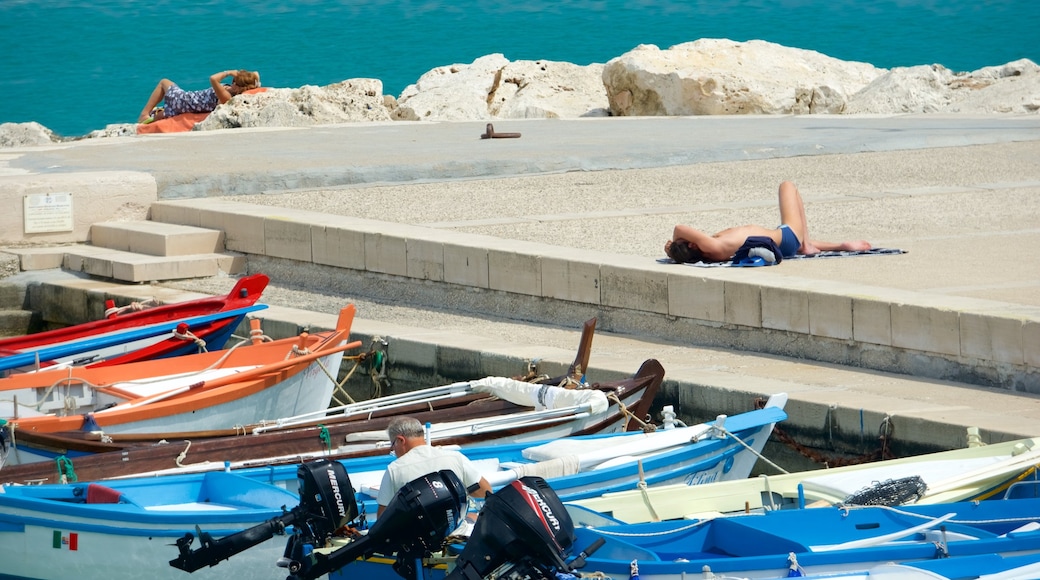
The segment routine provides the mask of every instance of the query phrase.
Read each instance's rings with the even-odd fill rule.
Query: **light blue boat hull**
[[[299,503],[296,465],[281,465],[234,470],[230,473],[216,472],[109,480],[104,483],[124,493],[133,503],[111,506],[69,502],[77,488],[73,485],[11,486],[0,488],[0,560],[3,574],[19,578],[75,577],[79,580],[129,578],[186,580],[188,576],[167,563],[178,555],[173,541],[198,527],[216,537],[260,524],[280,514],[280,506],[291,508]],[[645,458],[642,464],[646,482],[684,480],[692,472],[699,473],[691,482],[712,478],[746,478],[758,457],[732,437],[760,450],[775,423],[787,417],[781,407],[771,407],[727,418],[725,426],[731,437],[707,437]],[[216,567],[197,571],[190,578],[286,578],[286,570],[274,566],[286,543],[276,538],[241,553]],[[549,479],[563,497],[574,498],[635,487],[639,481],[639,462],[632,461],[594,471]],[[262,499],[262,509],[235,508],[232,516],[221,511],[199,510],[183,514],[183,508],[160,507],[171,503],[178,505],[190,500],[203,504],[205,482],[229,477]],[[467,448],[462,451],[475,460],[518,461],[530,443]],[[381,474],[392,457],[382,455],[342,461],[349,474]],[[624,441],[647,439],[643,434],[618,433],[572,438],[577,441],[590,441],[598,448],[610,448]],[[376,514],[375,498],[358,491],[356,496],[370,523]],[[77,534],[77,550],[68,550],[72,532]],[[231,491],[224,491],[222,497],[231,497]],[[678,430],[668,436],[685,433]]]
[[[1040,525],[1040,499],[1016,499],[900,507],[815,508],[726,517],[711,520],[607,525],[593,514],[588,518],[575,513],[576,541],[571,548],[572,556],[601,539],[607,542],[592,554],[578,573],[621,580],[628,580],[633,562],[637,565],[640,580],[686,580],[708,578],[787,578],[792,576],[851,580],[855,578],[916,579],[973,579],[991,573],[995,579],[1037,578],[1040,571]],[[329,578],[399,579],[387,558],[378,556],[365,560],[359,560],[331,574]],[[442,563],[423,567],[422,579],[437,580],[446,577],[447,566]],[[596,528],[581,527],[584,519],[596,522]]]
[[[299,500],[293,493],[231,474],[217,472],[199,476],[165,478],[161,481],[133,480],[107,482],[102,488],[89,488],[89,484],[0,487],[0,578],[54,579],[59,578],[126,580],[185,580],[190,576],[167,563],[178,555],[174,542],[199,526],[217,537],[244,530],[282,514],[282,506],[293,507]],[[256,546],[254,553],[231,564],[198,570],[191,579],[253,578],[283,580],[287,574],[275,566],[284,546],[275,541]],[[118,496],[119,503],[97,503],[113,500]]]

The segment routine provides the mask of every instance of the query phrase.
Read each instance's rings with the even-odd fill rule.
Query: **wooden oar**
[[[357,348],[362,345],[362,341],[354,341],[320,351],[272,363],[239,373],[230,375],[207,381],[200,381],[180,388],[165,392],[143,400],[129,402],[94,412],[95,416],[102,415],[112,412],[130,409],[172,398],[188,392],[197,392],[201,390],[211,390],[233,384],[253,380],[266,375],[276,373],[294,366],[301,365],[332,354],[353,348]]]

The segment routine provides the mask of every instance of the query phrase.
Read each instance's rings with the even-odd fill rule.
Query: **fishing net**
[[[880,482],[876,482],[853,493],[846,497],[843,502],[845,505],[878,506],[892,506],[915,503],[925,493],[927,486],[920,476],[912,476],[898,479],[891,479]]]

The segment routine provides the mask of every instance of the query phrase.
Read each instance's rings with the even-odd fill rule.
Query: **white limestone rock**
[[[1022,59],[999,66],[982,68],[962,77],[954,78],[952,99],[945,112],[978,114],[986,113],[1035,114],[1040,113],[1040,65],[1028,59]]]
[[[59,137],[46,127],[36,122],[28,122],[24,123],[0,123],[0,148],[23,147],[47,145],[62,141]]]
[[[1000,113],[1037,113],[1040,109],[1040,68],[1027,58],[1000,66],[986,67],[969,73],[956,73],[940,65],[905,67],[895,68],[882,75],[850,99],[847,113],[877,113],[886,114],[909,113],[966,113],[977,114]]]
[[[397,100],[397,106],[392,115],[395,120],[419,121],[424,120],[485,120],[490,118],[488,107],[488,96],[492,91],[496,74],[510,62],[503,55],[496,53],[479,58],[469,65],[459,64],[437,67],[425,73],[412,85],[406,87]]]
[[[389,112],[385,104],[381,81],[377,79],[350,79],[322,87],[307,85],[296,89],[272,88],[260,93],[239,95],[219,106],[205,119],[195,125],[194,130],[208,130],[241,127],[294,127],[367,121],[390,121]]]
[[[121,123],[119,124],[109,124],[103,129],[93,131],[84,137],[86,138],[128,137],[137,135],[137,124],[133,123]]]
[[[608,62],[604,68],[603,80],[612,114],[628,116],[655,115],[784,114],[842,113],[849,98],[885,71],[867,63],[841,61],[813,51],[787,47],[764,41],[737,42],[724,39],[701,39],[662,50],[653,45],[642,45]]]
[[[515,61],[503,68],[497,80],[497,84],[488,100],[489,111],[492,117],[505,119],[598,117],[609,116],[608,103],[602,81],[603,64],[595,63],[584,66],[566,62],[540,61]]]
[[[602,116],[606,114],[606,96],[600,79],[603,65],[597,64],[583,66],[570,63],[540,60],[511,62],[500,53],[479,58],[469,65],[457,64],[435,68],[421,76],[416,83],[405,88],[397,101],[397,107],[391,115],[396,120],[435,120],[439,121],[535,118],[573,118],[585,116]]]
[[[951,99],[950,84],[954,77],[951,71],[940,65],[921,65],[912,67],[898,67],[887,71],[850,98],[846,113],[852,114],[865,113],[893,114],[906,113],[932,113],[941,111],[946,108]]]

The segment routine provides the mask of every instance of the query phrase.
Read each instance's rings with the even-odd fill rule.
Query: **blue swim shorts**
[[[784,258],[796,255],[801,244],[798,238],[791,228],[788,225],[784,224],[777,229],[780,229],[782,234],[781,242],[779,247]]]
[[[164,117],[170,117],[185,113],[210,113],[218,106],[218,99],[213,88],[196,91],[185,91],[173,83],[166,91],[164,97],[165,110]]]

